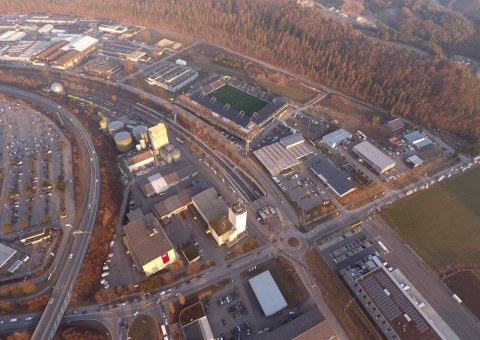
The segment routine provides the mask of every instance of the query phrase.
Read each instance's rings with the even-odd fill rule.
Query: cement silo
[[[112,121],[112,122],[108,124],[108,129],[110,133],[112,136],[119,132],[124,131],[125,129],[125,123],[124,123],[121,121]]]
[[[146,126],[142,125],[138,126],[136,126],[132,131],[136,141],[139,143],[142,139],[146,141],[144,142],[148,142],[148,130]]]
[[[136,144],[135,146],[137,151],[140,151],[142,148],[143,147],[139,144]]]
[[[166,153],[164,158],[167,163],[167,164],[171,164],[173,160],[171,155],[170,153]]]
[[[132,138],[129,132],[125,131],[120,131],[114,135],[114,139],[116,144],[117,149],[121,152],[126,152],[132,150],[133,146],[134,146]]]
[[[146,143],[145,139],[140,139],[139,142],[141,146],[142,149],[145,149],[146,147]]]
[[[164,149],[167,153],[169,153],[174,150],[174,146],[171,144],[169,144],[165,146]]]
[[[176,149],[172,150],[170,154],[171,154],[173,162],[177,162],[179,161],[181,157],[181,153],[179,149]]]

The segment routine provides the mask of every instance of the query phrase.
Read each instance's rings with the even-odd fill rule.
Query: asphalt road
[[[53,113],[57,113],[70,122],[77,131],[84,143],[89,161],[87,161],[88,165],[90,178],[85,188],[88,198],[87,208],[83,203],[83,208],[85,212],[78,226],[74,226],[74,230],[72,234],[74,238],[73,244],[71,248],[72,258],[67,260],[69,262],[62,268],[50,299],[38,323],[32,338],[41,340],[52,339],[59,325],[69,301],[78,274],[83,263],[83,259],[87,250],[89,238],[95,222],[97,212],[100,190],[100,178],[98,160],[95,153],[94,145],[87,131],[79,121],[68,111],[49,99],[29,92],[11,87],[4,86],[0,86],[0,91],[36,104]],[[71,234],[65,234],[64,237],[71,237]]]

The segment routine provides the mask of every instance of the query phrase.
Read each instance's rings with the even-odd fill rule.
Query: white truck
[[[109,273],[107,270],[106,272],[102,272],[101,277],[105,277],[109,275]]]

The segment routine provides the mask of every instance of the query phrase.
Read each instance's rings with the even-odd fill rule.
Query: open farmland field
[[[383,212],[383,217],[397,232],[422,258],[433,270],[448,264],[480,264],[480,239],[478,235],[480,228],[480,206],[478,197],[480,190],[480,168],[475,168],[454,179],[444,182],[422,193],[406,199]]]
[[[246,115],[250,117],[253,113],[257,112],[267,105],[267,102],[264,101],[250,95],[235,88],[228,85],[226,85],[209,94],[211,97],[215,97],[217,101],[218,101],[224,104],[230,104],[231,108],[232,108],[238,111],[244,111]]]
[[[293,81],[289,81],[287,85],[277,84],[268,81],[256,80],[254,81],[258,83],[276,93],[280,95],[300,103],[304,104],[313,99],[318,95],[318,93],[304,86],[297,82]]]

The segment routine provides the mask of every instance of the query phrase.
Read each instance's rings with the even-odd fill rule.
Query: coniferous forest
[[[336,22],[315,9],[302,7],[292,0],[86,0],[82,1],[62,0],[26,0],[18,1],[0,0],[2,12],[64,14],[115,19],[119,21],[174,31],[206,40],[308,77],[327,86],[377,105],[429,127],[440,128],[464,137],[480,147],[480,82],[466,67],[441,57],[426,58],[375,40],[368,39],[349,25]]]

